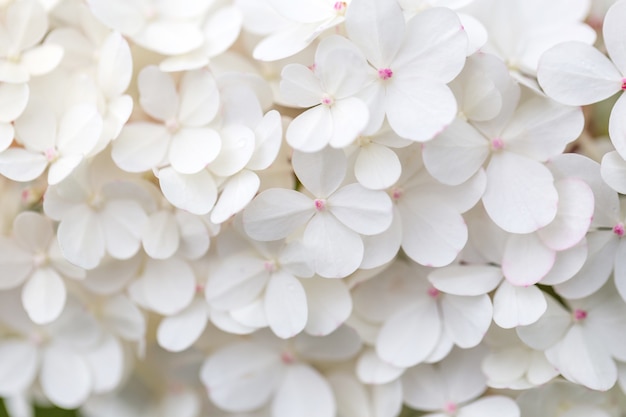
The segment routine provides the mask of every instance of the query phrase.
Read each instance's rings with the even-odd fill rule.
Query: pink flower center
[[[327,106],[332,106],[330,105],[334,104],[334,100],[331,96],[327,95],[324,95],[321,100],[321,103]]]
[[[195,289],[196,293],[200,294],[204,293],[205,288],[203,284],[196,284],[196,285]]]
[[[343,1],[338,1],[336,2],[335,2],[333,7],[335,11],[340,12],[346,11],[345,10],[347,6],[347,3]]]
[[[379,69],[378,72],[379,79],[386,80],[392,77],[393,75],[393,71],[389,68],[385,68],[383,69]]]
[[[458,407],[456,403],[452,402],[447,402],[442,410],[449,414],[455,414],[458,409]]]
[[[429,296],[433,298],[437,298],[439,296],[440,292],[440,291],[433,287],[430,287],[427,292]]]
[[[620,237],[624,236],[625,231],[624,224],[620,222],[621,223],[616,224],[613,229],[613,233]]]
[[[281,355],[281,361],[285,364],[291,364],[295,362],[295,358],[293,354],[290,352],[283,352]]]
[[[55,148],[49,148],[45,150],[45,156],[47,160],[47,161],[51,162],[51,161],[55,160],[58,155],[58,154]]]
[[[575,321],[581,321],[587,318],[588,314],[587,311],[580,309],[575,309],[573,313],[573,317]]]
[[[623,78],[622,81],[621,89],[624,90],[626,90],[626,78]]]
[[[314,201],[315,209],[318,211],[322,211],[325,209],[326,203],[324,199],[315,199]]]
[[[403,190],[399,188],[394,188],[392,191],[391,196],[394,201],[396,201],[400,199],[403,195]]]
[[[276,263],[272,261],[266,261],[264,264],[264,269],[268,272],[275,272],[276,270]]]
[[[173,119],[167,120],[165,123],[166,128],[167,128],[170,133],[175,133],[180,127],[179,121],[174,118]]]
[[[491,146],[493,150],[499,150],[503,149],[504,145],[504,143],[502,139],[500,138],[494,138],[491,142]]]

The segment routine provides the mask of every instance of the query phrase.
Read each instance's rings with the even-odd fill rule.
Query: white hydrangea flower
[[[280,84],[281,94],[286,102],[303,107],[311,107],[296,117],[290,124],[286,133],[286,142],[296,150],[307,152],[316,152],[329,145],[335,148],[342,148],[352,143],[366,126],[369,120],[369,110],[365,103],[355,95],[361,91],[367,82],[367,62],[357,47],[341,36],[330,36],[321,41],[316,52],[314,66],[312,70],[300,64],[291,64],[284,67],[281,75],[282,79]]]
[[[263,0],[252,6],[251,2],[239,1],[239,6],[249,10],[253,7],[262,11],[258,14],[248,14],[248,28],[252,27],[257,32],[268,35],[254,48],[253,58],[264,61],[273,61],[289,57],[296,54],[304,49],[322,33],[344,22],[346,11],[352,0],[341,1],[329,0]],[[261,22],[269,16],[269,21]],[[266,25],[273,23],[273,27]]]
[[[55,405],[65,408],[77,408],[93,393],[101,393],[113,390],[120,384],[126,367],[124,350],[121,342],[104,328],[94,315],[85,312],[86,306],[75,299],[68,300],[68,305],[58,320],[45,326],[37,326],[32,323],[21,308],[15,294],[10,292],[0,292],[1,302],[0,319],[9,326],[17,336],[0,341],[0,393],[4,396],[18,396],[29,390],[36,379],[45,397]]]
[[[548,361],[568,380],[595,390],[606,391],[616,383],[618,374],[616,361],[624,361],[626,350],[622,339],[626,328],[626,305],[610,284],[588,297],[577,300],[566,300],[569,311],[552,298],[548,296],[548,311],[534,324],[517,328],[517,332],[522,341],[535,349],[544,350]]]
[[[46,324],[55,321],[61,313],[65,305],[67,294],[66,286],[63,278],[81,279],[85,277],[85,271],[69,263],[62,255],[55,236],[51,220],[37,213],[31,212],[22,212],[15,219],[13,226],[13,239],[0,237],[1,254],[0,259],[0,269],[1,273],[0,286],[3,290],[14,288],[24,283],[21,296],[22,304],[30,319],[37,324]]]
[[[419,365],[407,371],[402,378],[404,399],[407,404],[414,408],[429,412],[424,416],[433,417],[446,417],[451,415],[461,417],[483,416],[488,417],[520,417],[519,407],[513,399],[503,396],[486,396],[478,398],[487,388],[485,378],[480,369],[480,364],[485,352],[481,349],[463,350],[455,349],[445,359],[437,364],[425,364]]]
[[[106,180],[103,173],[112,168],[102,163],[81,164],[78,170],[64,181],[47,189],[44,199],[44,212],[51,218],[60,222],[57,232],[57,237],[64,257],[72,263],[86,269],[92,269],[98,266],[106,253],[118,259],[128,259],[135,255],[141,247],[141,236],[148,217],[147,212],[154,210],[154,203],[148,191],[134,182],[119,180]]]
[[[427,282],[424,270],[406,262],[398,260],[389,269],[384,271],[377,277],[363,283],[353,291],[354,307],[358,314],[371,323],[380,327],[375,344],[377,355],[385,362],[396,367],[405,368],[424,362],[435,362],[445,357],[455,344],[464,348],[474,347],[480,343],[492,320],[492,305],[488,295],[484,294],[462,296],[442,293]]]
[[[48,14],[38,0],[19,0],[0,6],[3,8],[0,21],[0,32],[3,36],[0,45],[0,82],[24,83],[29,81],[31,76],[37,76],[49,73],[60,63],[63,55],[63,50],[60,46],[51,44],[41,45],[42,40],[48,31]]]
[[[322,338],[300,335],[291,342],[278,342],[261,333],[250,340],[228,344],[210,355],[202,366],[200,376],[209,393],[209,397],[219,408],[232,412],[246,412],[261,408],[265,404],[271,401],[271,417],[290,417],[296,415],[306,417],[333,417],[336,413],[336,402],[330,384],[323,374],[306,361],[334,362],[348,359],[356,354],[361,345],[358,336],[347,328],[341,328],[335,332]]]
[[[295,152],[292,160],[296,174],[304,187],[313,194],[314,199],[294,190],[270,189],[260,193],[243,212],[243,222],[246,233],[255,240],[270,241],[285,238],[293,233],[300,227],[307,224],[301,242],[310,250],[315,272],[323,277],[334,278],[344,277],[355,271],[363,260],[364,247],[361,235],[375,235],[383,232],[390,226],[392,219],[392,206],[391,201],[385,192],[368,190],[358,184],[353,183],[341,187],[347,168],[347,161],[342,151],[327,148],[319,152],[310,154]]]
[[[445,8],[434,8],[423,11],[406,23],[401,9],[395,0],[354,0],[348,9],[345,23],[348,36],[363,52],[370,64],[369,75],[372,81],[361,95],[367,102],[370,112],[370,120],[365,133],[373,133],[381,127],[385,116],[396,133],[402,137],[423,142],[431,139],[454,119],[457,109],[454,97],[446,84],[459,74],[465,61],[467,45],[467,37],[455,13]]]

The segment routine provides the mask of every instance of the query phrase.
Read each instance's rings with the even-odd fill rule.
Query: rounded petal
[[[164,259],[168,258],[174,254],[178,248],[180,237],[179,232],[175,218],[171,212],[165,211],[159,211],[150,216],[142,234],[142,243],[145,251],[151,258],[160,259]]]
[[[159,19],[148,24],[134,39],[138,43],[143,46],[158,53],[165,55],[177,55],[189,52],[201,46],[204,41],[204,36],[197,24],[188,21]]]
[[[116,259],[129,259],[137,253],[141,246],[141,236],[144,228],[148,221],[148,218],[144,210],[138,202],[128,199],[121,199],[108,202],[102,210],[97,214],[99,218],[104,235],[107,252]]]
[[[425,360],[435,348],[439,340],[442,330],[442,325],[437,305],[434,301],[427,299],[416,303],[395,314],[385,322],[378,335],[376,342],[376,351],[382,360],[397,367],[411,367]]]
[[[621,116],[626,110],[626,95],[622,94],[612,108],[609,120],[609,136],[615,148],[622,158],[625,159],[626,155],[626,124]]]
[[[261,193],[247,206],[243,213],[243,221],[244,229],[249,236],[256,240],[269,241],[285,238],[299,227],[307,222],[314,215],[314,204],[312,200],[297,191],[277,188],[272,188]]]
[[[208,309],[204,300],[200,299],[195,299],[187,308],[175,315],[163,319],[159,325],[157,332],[157,339],[159,346],[170,352],[180,352],[185,350],[191,346],[200,336],[205,329],[208,319]]]
[[[525,157],[504,151],[498,154],[493,155],[487,170],[487,187],[482,199],[485,209],[493,221],[504,230],[513,233],[529,233],[547,225],[555,218],[557,212],[558,196],[553,177],[549,170],[540,163]]]
[[[489,293],[496,288],[502,279],[502,273],[499,267],[488,265],[450,265],[450,266],[433,270],[428,276],[429,281],[440,291],[450,294],[465,296],[475,296]]]
[[[324,105],[319,105],[309,109],[297,116],[289,125],[286,132],[286,140],[289,145],[295,149],[304,152],[317,152],[324,148],[329,142],[333,135],[334,127],[332,114],[330,108]]]
[[[424,144],[423,153],[424,165],[430,174],[439,181],[448,185],[459,185],[471,178],[482,166],[489,156],[489,149],[487,140],[481,133],[468,123],[457,118],[444,131],[431,141]]]
[[[304,232],[303,243],[310,251],[316,273],[322,277],[331,278],[344,278],[356,270],[362,262],[364,251],[364,245],[359,235],[342,224],[331,213],[319,212],[311,219]]]
[[[219,92],[214,78],[210,72],[206,70],[187,71],[180,82],[180,105],[178,111],[178,118],[183,125],[190,127],[198,127],[203,126],[211,122],[217,113],[219,108],[220,100]]]
[[[403,367],[396,367],[381,360],[374,350],[368,349],[358,359],[356,367],[356,373],[360,381],[366,384],[385,384],[393,381],[400,377],[405,370]]]
[[[538,79],[539,83],[548,96],[562,103],[570,105],[585,105],[600,101],[618,92],[621,86],[622,75],[610,60],[602,53],[590,45],[575,40],[557,45],[546,51],[541,57],[538,68]]]
[[[174,119],[177,115],[179,104],[179,97],[173,80],[170,75],[160,71],[156,66],[148,66],[140,71],[137,81],[140,95],[139,100],[142,108],[147,114],[156,119],[165,122]]]
[[[208,213],[213,207],[217,198],[217,188],[214,178],[208,171],[204,170],[194,174],[182,174],[177,172],[170,166],[159,171],[158,177],[161,190],[168,201],[175,206],[188,211],[194,214],[202,215]]]
[[[57,345],[53,345],[44,350],[39,380],[43,391],[47,398],[54,404],[60,407],[69,409],[78,407],[86,400],[91,391],[93,381],[90,369],[86,360],[76,353],[69,349]]]
[[[157,260],[150,260],[146,262],[142,275],[144,294],[150,307],[159,313],[165,315],[170,315],[178,313],[190,304],[196,291],[196,283],[193,271],[187,263],[177,258],[171,258],[165,261]]]
[[[280,270],[271,274],[265,290],[265,297],[264,301],[265,312],[269,326],[278,337],[285,339],[292,337],[303,330],[307,321],[308,310],[306,296],[304,289],[299,280],[290,274]]]
[[[389,66],[404,40],[405,32],[405,21],[402,11],[397,2],[389,0],[368,0],[356,2],[347,8],[345,25],[349,38],[358,45],[370,62],[377,68],[384,68]]]
[[[559,197],[557,213],[555,220],[548,225],[537,232],[543,243],[550,248],[554,250],[561,251],[571,248],[581,241],[585,236],[591,223],[594,211],[594,198],[593,191],[584,181],[575,179],[567,179],[555,182]]]
[[[22,182],[32,181],[40,176],[48,166],[48,162],[44,155],[21,148],[9,148],[0,154],[0,174],[12,180]]]
[[[476,346],[481,342],[492,320],[492,305],[489,296],[485,294],[477,296],[459,296],[446,294],[442,296],[440,304],[443,319],[444,329],[448,335],[456,345],[464,349]]]
[[[206,387],[210,398],[218,407],[231,412],[243,412],[255,410],[265,404],[274,392],[281,378],[280,355],[271,348],[248,342],[244,342],[233,345],[228,345],[211,355],[205,362],[200,371],[200,378]]]
[[[13,84],[9,83],[2,83],[0,86],[0,122],[9,123],[18,118],[22,113],[26,107],[29,99],[29,85],[26,83]]]
[[[98,218],[97,214],[93,212],[86,206],[78,206],[59,225],[57,232],[57,236],[61,250],[65,258],[72,263],[85,269],[92,269],[98,266],[105,253],[105,236]]]
[[[125,171],[130,172],[142,172],[150,170],[157,167],[164,162],[170,142],[171,135],[163,126],[154,123],[140,122],[136,122],[125,125],[118,137],[113,143],[111,155],[116,165]]]
[[[302,107],[311,107],[320,104],[322,97],[324,93],[320,85],[320,81],[312,70],[305,66],[300,64],[289,64],[284,67],[281,72],[280,92],[284,100],[288,103],[292,103],[297,106]]]
[[[556,257],[556,252],[550,248],[546,247],[536,234],[530,234],[522,235],[514,234],[509,236],[505,246],[502,262],[502,271],[506,279],[512,284],[518,286],[527,286],[532,285],[540,281],[548,273],[555,263]]]
[[[520,417],[520,410],[515,400],[504,396],[487,396],[461,408],[458,413],[458,417],[481,417],[488,416],[511,417]]]
[[[295,151],[292,157],[292,164],[296,175],[300,181],[315,197],[322,198],[326,198],[336,191],[345,178],[347,167],[347,159],[342,151],[330,148],[327,148],[321,151],[313,153],[307,153]]]
[[[38,369],[39,361],[37,348],[33,344],[26,341],[20,340],[7,339],[0,343],[0,392],[3,397],[10,397],[27,391],[34,380]]]
[[[210,165],[209,169],[218,176],[227,177],[233,175],[245,167],[251,159],[255,149],[255,135],[253,131],[245,126],[235,125],[232,125],[222,128],[221,133],[222,140],[220,152]]]
[[[421,78],[407,79],[398,78],[391,81],[387,89],[385,100],[387,118],[391,127],[399,136],[423,143],[433,138],[454,120],[457,112],[456,99],[449,88],[445,84]]]
[[[40,268],[35,270],[32,276],[26,283],[22,291],[22,303],[25,309],[32,321],[38,324],[46,324],[51,322],[58,318],[64,308],[66,299],[66,290],[64,282],[58,274],[53,270],[49,268]]]
[[[622,2],[615,2],[607,11],[605,15],[602,30],[604,44],[612,61],[622,74],[626,74],[626,56],[624,40],[624,33],[622,23],[626,17],[626,5]]]
[[[194,174],[200,171],[217,158],[222,148],[222,141],[219,134],[214,130],[210,128],[194,128],[184,127],[172,136],[171,144],[168,154],[169,160],[173,169],[182,174]]]
[[[430,199],[421,199],[419,194],[414,197],[405,195],[400,201],[399,208],[402,218],[403,233],[402,240],[402,247],[409,257],[420,264],[428,266],[445,266],[452,262],[464,247],[468,236],[467,227],[461,215],[453,208]]]
[[[291,417],[295,416],[308,417],[334,417],[336,410],[335,401],[329,383],[315,370],[312,367],[300,364],[297,364],[287,368],[283,379],[276,392],[272,405],[272,415],[276,417]]]
[[[352,299],[349,291],[344,282],[338,280],[316,279],[308,279],[300,281],[305,291],[308,310],[307,320],[305,330],[309,334],[316,336],[325,336],[333,332],[347,320],[352,311]]]
[[[528,287],[514,286],[504,280],[494,295],[493,302],[494,311],[493,316],[494,322],[503,328],[512,328],[529,325],[536,322],[546,311],[547,307],[547,302],[545,297],[540,289],[533,285]]]
[[[118,339],[110,335],[106,335],[96,348],[88,352],[85,357],[93,377],[93,393],[97,394],[109,392],[116,388],[120,384],[124,374],[124,351],[122,345]]]
[[[392,186],[400,177],[402,167],[396,153],[391,150],[387,147],[376,143],[371,143],[361,147],[356,160],[354,169],[355,177],[361,185],[369,189],[376,190],[381,190]]]
[[[392,205],[391,200],[387,194],[383,191],[368,190],[359,184],[350,184],[341,188],[331,195],[328,201],[328,209],[341,223],[360,234],[367,235],[375,235],[383,232],[388,229],[391,224],[392,218]]]
[[[127,41],[119,32],[113,32],[108,35],[100,49],[97,74],[99,86],[107,97],[112,98],[123,94],[129,86],[132,76],[133,64],[131,51]]]
[[[259,189],[260,184],[260,180],[257,174],[251,171],[244,169],[227,180],[216,204],[211,213],[210,221],[216,224],[220,224],[228,220],[230,217],[244,209],[253,198]]]

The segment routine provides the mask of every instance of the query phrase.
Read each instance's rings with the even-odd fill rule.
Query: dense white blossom
[[[86,417],[622,417],[626,408],[626,128],[625,0],[0,0],[0,398],[11,417],[34,417],[34,406],[73,408]]]

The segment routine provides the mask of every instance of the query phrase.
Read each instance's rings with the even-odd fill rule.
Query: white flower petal
[[[504,396],[487,396],[461,408],[458,413],[458,417],[489,417],[493,416],[504,417],[520,417],[520,410],[515,400]]]
[[[387,0],[368,0],[366,1],[358,1],[348,7],[345,24],[349,38],[358,45],[372,64],[378,69],[388,67],[402,44],[405,34],[405,20],[400,7],[395,1]]]
[[[147,114],[156,119],[165,122],[173,119],[177,116],[177,112],[179,105],[179,97],[173,79],[167,74],[162,72],[155,66],[148,66],[140,71],[137,81],[140,95],[139,101],[143,109]]]
[[[0,153],[0,173],[11,180],[23,182],[31,181],[39,177],[47,167],[48,163],[44,155],[21,148],[10,148]]]
[[[226,177],[233,175],[245,167],[251,159],[255,148],[255,135],[252,130],[244,126],[234,125],[223,127],[220,132],[222,140],[220,152],[212,162],[209,167],[212,172],[219,176]]]
[[[188,211],[194,214],[202,215],[208,213],[213,207],[217,198],[217,188],[214,178],[208,171],[202,170],[198,173],[186,175],[178,173],[170,166],[159,171],[158,177],[161,190],[168,201],[175,206]]]
[[[493,315],[494,322],[503,328],[512,328],[529,325],[536,322],[545,312],[547,308],[547,301],[541,290],[534,285],[526,287],[514,286],[505,280],[501,284],[494,296],[493,301],[494,310]]]
[[[449,294],[465,296],[475,296],[489,293],[496,288],[502,279],[502,273],[499,267],[488,265],[450,265],[450,266],[433,270],[428,276],[429,281],[439,290]]]
[[[347,168],[347,159],[342,151],[330,148],[327,148],[319,152],[314,153],[294,152],[292,158],[292,164],[296,175],[300,181],[315,197],[322,198],[326,198],[336,191],[345,177]]]
[[[269,241],[285,238],[297,228],[307,222],[313,215],[315,211],[313,201],[297,191],[277,188],[272,188],[261,193],[247,206],[243,213],[243,221],[244,229],[249,236],[256,240]]]
[[[99,57],[97,74],[99,86],[107,97],[113,98],[124,93],[129,86],[132,76],[133,62],[130,48],[125,38],[118,32],[112,32],[105,40],[100,50]]]
[[[332,113],[329,107],[324,105],[319,105],[309,109],[297,116],[289,125],[286,132],[286,140],[289,145],[298,151],[307,152],[317,152],[324,148],[329,142],[333,134],[334,130]]]
[[[165,315],[170,315],[178,313],[190,304],[196,291],[196,285],[194,273],[190,266],[185,262],[176,258],[171,258],[167,260],[148,260],[144,267],[142,276],[144,295],[150,307],[159,313]]]
[[[142,172],[147,171],[159,166],[163,161],[166,156],[169,145],[171,136],[169,132],[161,125],[145,122],[136,122],[125,125],[118,137],[113,144],[111,155],[117,166],[128,172]]]
[[[557,45],[547,51],[542,55],[538,68],[538,80],[541,86],[548,96],[560,102],[570,105],[585,105],[600,101],[611,96],[620,90],[622,76],[612,62],[602,53],[590,45],[575,40]]]
[[[374,190],[381,190],[390,187],[399,179],[401,172],[401,165],[397,155],[387,147],[376,143],[370,143],[361,147],[356,160],[354,170],[355,176],[359,183],[365,187]]]
[[[30,91],[28,83],[15,84],[7,83],[2,83],[0,86],[0,122],[9,123],[13,121],[19,117],[26,107],[29,99]]]
[[[151,258],[160,259],[164,259],[168,258],[174,254],[178,248],[180,236],[176,221],[173,213],[164,210],[152,214],[147,221],[142,234],[142,243],[145,251]]]
[[[548,273],[555,263],[556,257],[556,252],[550,248],[546,247],[536,234],[529,234],[523,235],[513,234],[508,237],[505,247],[502,262],[502,271],[506,279],[512,284],[518,286],[526,286],[534,284],[540,281]]]
[[[87,398],[91,391],[93,381],[90,369],[86,361],[81,356],[69,349],[57,345],[53,345],[44,350],[42,358],[42,362],[39,380],[43,391],[47,398],[54,404],[60,407],[67,408],[75,408],[81,405]]]
[[[626,96],[622,93],[612,108],[609,120],[609,134],[611,141],[622,158],[623,160],[626,155],[626,123],[622,120],[621,116],[626,110]]]
[[[328,200],[328,209],[338,220],[351,229],[363,235],[373,235],[381,233],[388,229],[392,220],[392,205],[391,200],[387,194],[383,191],[377,191],[369,190],[358,184],[349,184],[336,191]]]
[[[124,353],[123,348],[119,340],[112,336],[108,335],[99,343],[96,349],[90,351],[84,356],[90,368],[93,379],[93,393],[97,394],[109,392],[116,388],[120,383],[124,374]]]
[[[411,367],[425,360],[435,348],[439,340],[442,330],[442,325],[437,305],[433,300],[424,299],[393,315],[390,319],[385,322],[378,335],[376,343],[376,351],[382,360],[397,367]]]
[[[277,336],[284,339],[292,337],[303,330],[307,321],[308,310],[305,291],[298,279],[286,272],[279,270],[271,274],[265,290],[265,298],[264,302],[265,312],[269,326]]]
[[[247,342],[243,342],[238,344],[226,346],[211,355],[203,365],[200,371],[200,378],[206,387],[210,398],[218,407],[231,412],[243,412],[255,410],[265,404],[274,392],[281,378],[280,355],[271,348]]]
[[[626,8],[623,2],[615,2],[607,11],[604,20],[602,30],[604,44],[612,61],[620,71],[622,74],[626,74],[626,54],[624,50],[624,33],[621,23],[626,15]]]
[[[184,127],[177,132],[172,137],[170,148],[168,154],[169,160],[173,169],[182,174],[194,174],[200,171],[217,158],[222,148],[222,140],[217,132],[210,128],[196,128]]]
[[[444,328],[448,335],[456,345],[464,349],[476,346],[481,342],[492,320],[492,305],[489,296],[485,294],[477,296],[459,296],[447,294],[441,297],[440,306],[443,318]]]
[[[301,283],[304,288],[306,296],[306,303],[308,307],[308,315],[305,330],[307,333],[315,336],[325,336],[333,332],[346,321],[352,311],[352,299],[349,291],[346,285],[341,281],[336,280],[318,279],[310,279],[302,280]]]
[[[65,220],[60,223],[57,232],[57,236],[61,250],[66,259],[72,263],[85,269],[92,269],[98,266],[105,253],[105,235],[97,215],[89,208],[85,206],[77,206]]]
[[[180,82],[180,106],[178,112],[178,118],[185,126],[194,127],[198,127],[203,126],[211,122],[217,113],[219,108],[220,100],[216,82],[211,73],[206,70],[187,71]]]
[[[56,68],[61,61],[64,51],[61,46],[52,44],[44,44],[31,49],[23,53],[21,57],[21,63],[27,70],[31,76],[38,76],[47,74]]]
[[[251,171],[244,169],[227,180],[216,204],[211,213],[211,221],[216,224],[221,224],[237,213],[244,209],[253,198],[259,189],[260,184],[260,180],[257,174]]]
[[[160,347],[172,352],[180,352],[185,350],[191,346],[201,335],[208,321],[208,309],[204,300],[200,299],[195,299],[187,308],[175,315],[163,319],[159,325],[157,332],[157,340]]]
[[[385,101],[387,118],[391,127],[399,136],[420,142],[425,142],[433,138],[453,121],[457,112],[456,100],[450,89],[445,84],[421,78],[401,78],[399,74],[387,87]]]
[[[400,377],[405,370],[403,367],[396,367],[381,360],[373,349],[368,349],[358,359],[356,367],[356,373],[360,381],[366,384],[385,384],[393,381]]]
[[[308,417],[334,417],[336,410],[335,401],[329,384],[318,372],[311,367],[301,364],[297,364],[287,368],[283,380],[277,390],[272,405],[272,415],[276,417],[291,417],[295,416]]]
[[[316,273],[324,278],[343,278],[355,271],[362,262],[364,250],[363,243],[359,235],[342,224],[331,213],[319,212],[311,219],[304,232],[303,243],[310,251]]]
[[[555,218],[557,210],[558,196],[553,177],[549,170],[543,165],[533,160],[510,152],[506,151],[493,155],[487,169],[487,186],[482,199],[485,208],[490,217],[499,226],[510,233],[529,233],[547,225]]]
[[[66,299],[66,290],[64,282],[61,278],[53,269],[47,268],[37,268],[23,288],[22,295],[22,301],[24,308],[33,322],[40,324],[46,324],[51,322],[58,318],[64,308]]]
[[[21,340],[7,339],[0,344],[0,392],[2,396],[9,397],[28,390],[35,378],[39,361],[37,348],[32,344],[26,341]]]

